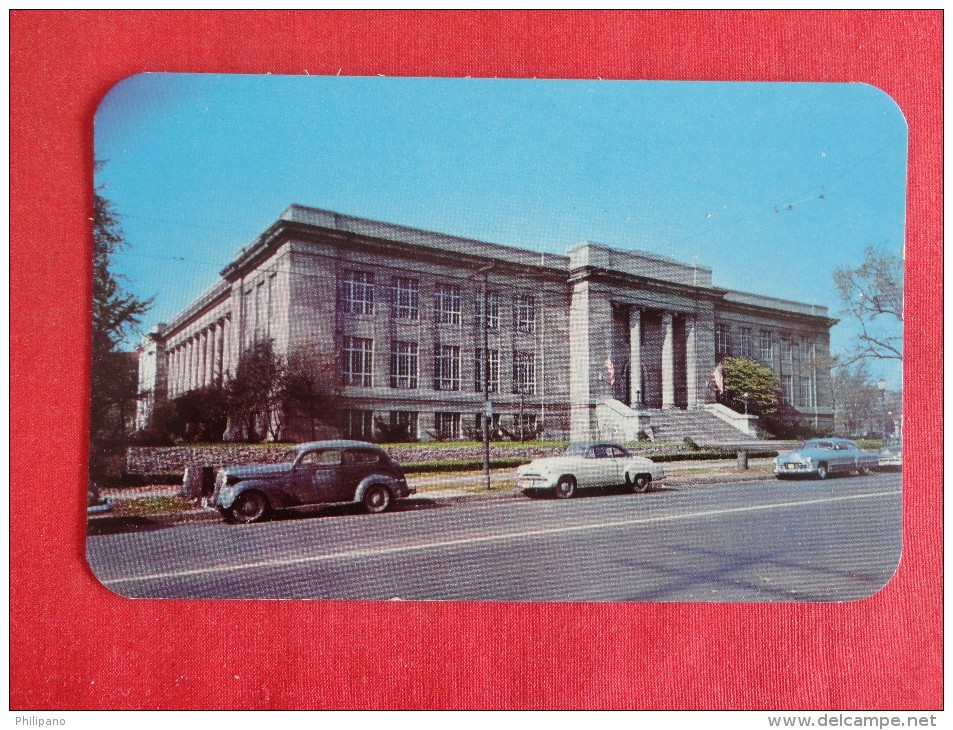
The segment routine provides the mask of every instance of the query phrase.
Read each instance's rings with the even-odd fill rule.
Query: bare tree
[[[859,325],[860,331],[852,348],[844,357],[845,365],[868,359],[903,359],[903,262],[900,257],[868,246],[863,264],[856,268],[837,268],[834,273],[834,281],[843,305],[842,316],[848,317]]]

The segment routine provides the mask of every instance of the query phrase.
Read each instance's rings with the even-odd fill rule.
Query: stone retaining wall
[[[168,474],[183,473],[187,466],[219,466],[279,462],[287,449],[268,445],[237,444],[225,446],[206,447],[196,446],[149,447],[131,447],[127,450],[126,465],[127,472],[131,474]],[[439,447],[394,445],[384,449],[400,463],[467,460],[478,461],[482,459],[482,446],[445,446]],[[491,458],[519,458],[529,460],[561,453],[563,447],[525,446],[491,447]]]

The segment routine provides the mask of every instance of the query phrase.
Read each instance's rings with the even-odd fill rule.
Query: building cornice
[[[719,302],[726,290],[708,286],[697,286],[667,281],[639,275],[621,272],[596,266],[586,266],[573,270],[569,275],[568,281],[570,285],[586,281],[618,287],[635,289],[641,292],[647,292],[702,299]]]
[[[209,308],[213,307],[226,299],[230,293],[232,287],[228,281],[220,280],[196,299],[185,309],[159,330],[158,334],[166,339],[174,333],[183,329],[193,321],[206,314]]]
[[[537,270],[544,276],[565,278],[569,260],[566,256],[544,253],[356,217],[293,204],[263,233],[239,253],[235,260],[222,270],[221,275],[228,280],[235,280],[268,256],[275,247],[294,238],[326,243],[356,246],[375,252],[407,256],[412,250],[413,258],[460,268],[481,268],[492,262],[494,272],[509,273]]]
[[[819,327],[829,328],[839,321],[829,316],[827,307],[819,305],[730,290],[725,290],[725,294],[720,304],[729,310],[749,314],[767,314],[773,317],[781,316],[799,322],[812,321]]]

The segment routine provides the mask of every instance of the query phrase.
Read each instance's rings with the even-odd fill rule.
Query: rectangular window
[[[415,321],[419,319],[419,283],[417,279],[402,277],[394,277],[392,281],[392,313],[395,318]]]
[[[255,291],[255,305],[254,340],[257,342],[264,340],[266,333],[266,326],[265,317],[267,310],[265,300],[265,294],[264,281],[260,281],[257,285]]]
[[[373,412],[366,410],[346,410],[344,414],[342,432],[342,437],[352,439],[369,440],[373,438]]]
[[[391,411],[389,420],[392,432],[400,437],[412,440],[419,438],[418,425],[418,413],[405,411]]]
[[[495,393],[499,392],[500,361],[499,356],[499,350],[495,349],[489,349],[489,391]],[[485,365],[482,349],[475,349],[475,367],[474,390],[481,393],[483,392]]]
[[[490,440],[498,440],[502,438],[500,414],[494,413],[490,418],[489,424],[490,428]],[[482,437],[484,418],[484,414],[478,412],[475,416],[475,431]]]
[[[515,295],[513,302],[513,314],[514,328],[517,332],[526,333],[534,333],[536,325],[536,314],[535,297],[531,295]]]
[[[730,329],[727,325],[717,323],[715,333],[716,357],[720,358],[731,354]]]
[[[436,316],[438,324],[452,324],[459,325],[461,322],[461,302],[460,287],[448,284],[437,284],[436,305]]]
[[[256,315],[255,308],[255,301],[256,291],[253,287],[245,290],[242,300],[243,314],[242,312],[243,325],[244,343],[247,348],[255,342]]]
[[[444,391],[455,391],[460,389],[460,348],[456,346],[441,345],[436,349],[434,372],[434,389]]]
[[[534,394],[536,390],[535,354],[515,351],[513,355],[513,393],[518,394]]]
[[[368,387],[372,385],[373,340],[368,338],[350,337],[344,337],[342,356],[342,372],[343,384],[347,386],[363,386]]]
[[[342,311],[350,314],[369,315],[373,314],[374,275],[372,273],[357,271],[345,271],[340,282],[340,301],[339,305]]]
[[[752,330],[749,328],[740,328],[738,346],[738,356],[745,358],[751,358],[751,338]]]
[[[461,413],[435,413],[435,434],[438,438],[454,440],[461,438]]]
[[[538,418],[536,414],[516,414],[513,419],[514,423],[514,433],[519,440],[527,440],[534,439],[538,434]]]
[[[784,363],[793,363],[793,358],[791,340],[786,337],[781,337],[780,342],[780,347],[781,361]]]
[[[770,331],[759,331],[759,356],[762,361],[769,364],[773,362],[773,345]]]
[[[793,405],[793,389],[794,385],[793,376],[789,374],[782,376],[782,400],[785,405]]]
[[[416,342],[393,341],[392,345],[391,356],[390,388],[412,389],[417,388],[418,376],[418,346]]]
[[[812,408],[814,407],[813,396],[813,390],[811,386],[811,376],[801,376],[799,379],[800,383],[799,388],[799,396],[798,401],[801,407]]]
[[[487,307],[488,311],[487,328],[491,330],[499,329],[499,304],[500,298],[498,292],[487,292]],[[481,292],[476,299],[476,326],[478,330],[482,331],[483,325],[483,297]]]

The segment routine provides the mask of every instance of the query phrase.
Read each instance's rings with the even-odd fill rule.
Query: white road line
[[[900,489],[885,492],[867,493],[826,498],[713,510],[699,512],[588,524],[538,529],[399,546],[355,550],[296,558],[271,560],[229,565],[225,565],[100,580],[105,585],[178,578],[272,567],[282,567],[336,560],[361,558],[422,550],[427,550],[564,533],[595,531],[644,524],[660,523],[776,509],[782,509],[853,500],[870,499],[901,495]]]

